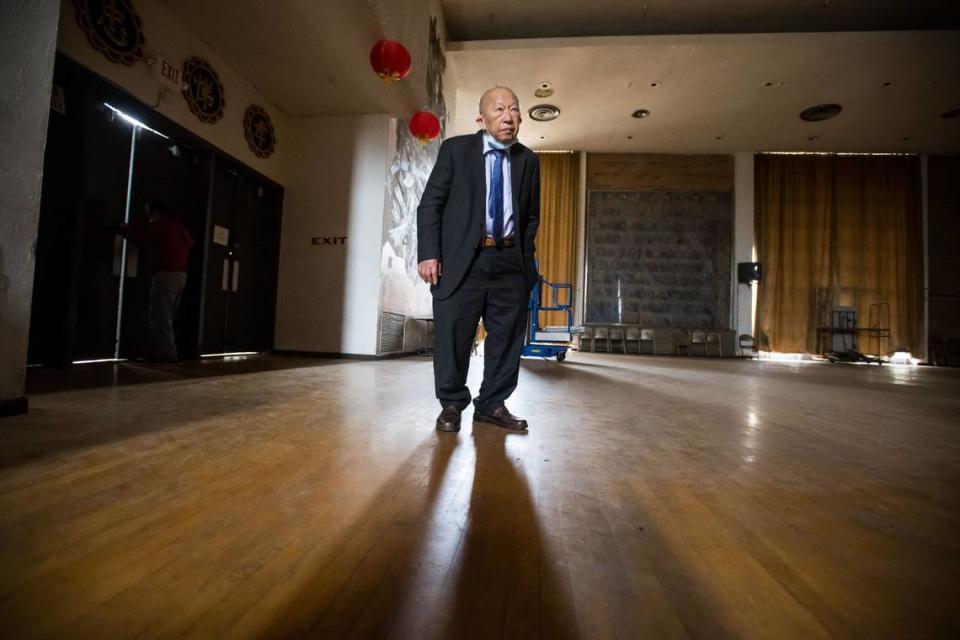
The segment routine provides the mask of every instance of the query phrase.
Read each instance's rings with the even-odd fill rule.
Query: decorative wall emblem
[[[144,57],[144,39],[141,19],[134,11],[130,0],[74,0],[77,22],[86,35],[90,44],[113,62],[130,66]]]
[[[244,125],[245,137],[251,150],[257,157],[266,158],[274,152],[276,142],[275,131],[269,116],[263,108],[257,105],[250,105],[245,112]]]
[[[213,124],[222,117],[225,106],[224,88],[217,74],[209,64],[201,58],[193,57],[185,62],[183,68],[183,78],[185,85],[183,94],[191,111],[203,122]]]

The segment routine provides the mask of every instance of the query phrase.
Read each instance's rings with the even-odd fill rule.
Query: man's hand
[[[433,285],[436,285],[442,273],[442,267],[438,259],[428,259],[418,263],[418,272],[421,278],[426,282]]]

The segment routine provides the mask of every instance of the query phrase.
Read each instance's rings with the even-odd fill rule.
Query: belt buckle
[[[484,235],[482,243],[482,246],[486,248],[497,247],[497,241],[492,236]],[[499,247],[512,248],[515,244],[515,238],[512,236],[501,239]]]

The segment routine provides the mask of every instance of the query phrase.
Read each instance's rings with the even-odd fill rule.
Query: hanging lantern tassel
[[[409,119],[409,128],[412,134],[424,145],[437,137],[440,133],[440,123],[437,117],[432,113],[428,111],[418,111]]]
[[[374,71],[387,83],[405,78],[411,70],[411,57],[407,49],[399,42],[387,40],[381,40],[374,45],[370,52],[370,63]]]

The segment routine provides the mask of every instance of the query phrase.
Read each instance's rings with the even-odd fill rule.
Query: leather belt
[[[497,241],[491,236],[484,236],[482,242],[482,247],[486,248],[495,247],[498,245]],[[501,247],[510,248],[515,246],[515,238],[511,236],[502,239],[499,244]]]

